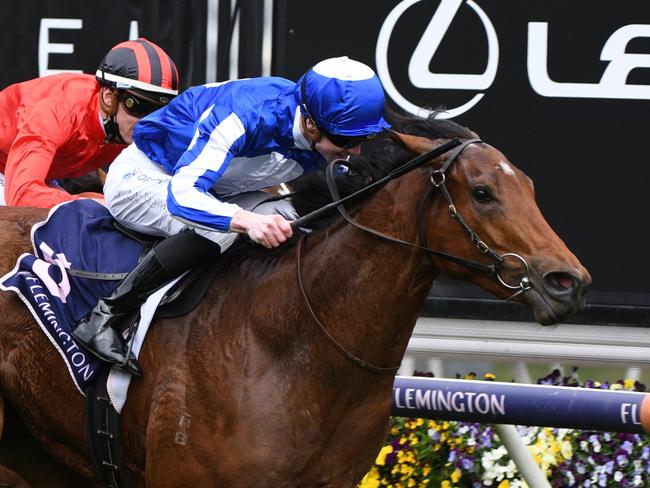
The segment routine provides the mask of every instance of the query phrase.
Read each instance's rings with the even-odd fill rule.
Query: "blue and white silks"
[[[203,85],[188,89],[163,108],[142,119],[134,129],[134,143],[147,157],[173,176],[169,186],[167,208],[172,215],[220,231],[228,231],[232,217],[240,207],[219,201],[215,196],[229,196],[248,191],[253,191],[291,180],[306,171],[314,171],[325,163],[321,155],[312,149],[300,131],[298,101],[295,83],[282,78],[266,77]]]

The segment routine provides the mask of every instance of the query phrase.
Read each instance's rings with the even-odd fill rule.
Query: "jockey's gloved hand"
[[[241,233],[245,233],[255,242],[267,248],[277,247],[292,237],[293,233],[290,222],[280,215],[264,215],[251,212],[245,210],[241,210],[233,216],[230,226],[230,231]]]

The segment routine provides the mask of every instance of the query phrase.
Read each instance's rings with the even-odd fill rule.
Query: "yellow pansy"
[[[374,466],[366,475],[359,484],[358,488],[379,488],[381,485],[379,474],[376,468]]]
[[[387,445],[382,448],[379,454],[376,459],[375,464],[381,466],[385,465],[385,460],[387,455],[393,452],[393,449],[391,445]]]
[[[401,473],[402,475],[400,479],[405,480],[409,478],[413,475],[414,469],[414,467],[410,465],[405,464],[401,464]]]

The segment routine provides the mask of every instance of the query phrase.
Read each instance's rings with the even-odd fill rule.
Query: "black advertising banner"
[[[650,324],[650,230],[646,215],[650,171],[646,146],[650,108],[650,4],[645,0],[631,0],[615,3],[603,0],[378,0],[318,2],[311,0],[115,0],[108,3],[77,0],[26,0],[2,3],[0,55],[0,86],[64,70],[78,70],[93,74],[104,53],[116,43],[140,35],[162,46],[175,60],[181,76],[181,88],[217,79],[260,75],[262,71],[295,79],[321,59],[345,54],[375,67],[387,92],[390,106],[421,115],[428,109],[446,108],[445,116],[473,129],[534,179],[539,206],[549,222],[590,271],[594,282],[588,300],[593,310],[615,309],[613,321]],[[433,295],[485,297],[476,290],[443,280],[433,289]],[[635,312],[622,320],[621,313]]]
[[[0,23],[3,32],[0,47],[0,89],[19,81],[55,73],[59,70],[77,70],[93,74],[104,55],[115,44],[138,36],[147,38],[159,45],[173,58],[178,67],[182,87],[204,81],[205,74],[206,0],[114,0],[110,2],[102,2],[75,0],[21,0],[3,2]]]
[[[647,219],[650,172],[648,149],[650,102],[650,3],[640,0],[615,3],[589,0],[499,0],[418,0],[355,2],[331,0],[324,9],[311,2],[293,0],[276,3],[276,18],[274,71],[294,79],[321,58],[347,54],[376,68],[393,106],[412,113],[443,106],[454,120],[476,131],[534,179],[539,206],[553,227],[592,273],[593,285],[588,301],[595,305],[634,305],[637,311],[650,306],[650,226]],[[647,312],[644,322],[650,324]]]

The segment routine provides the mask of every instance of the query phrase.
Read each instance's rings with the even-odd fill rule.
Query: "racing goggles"
[[[375,138],[377,134],[375,133],[370,134],[361,136],[347,136],[338,134],[334,134],[324,131],[323,131],[325,136],[336,146],[343,149],[350,149],[359,145],[362,143]]]
[[[154,102],[135,95],[129,92],[122,92],[120,99],[127,113],[132,116],[137,118],[141,118],[151,113],[165,105]]]

